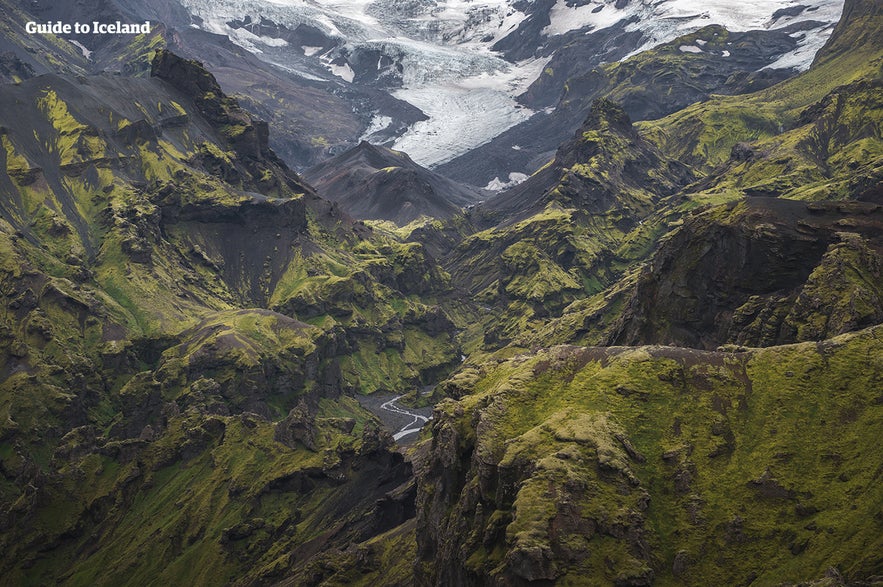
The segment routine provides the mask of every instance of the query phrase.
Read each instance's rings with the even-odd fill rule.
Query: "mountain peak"
[[[447,218],[456,214],[462,207],[475,202],[480,196],[470,188],[452,181],[415,163],[407,154],[361,140],[357,146],[342,154],[305,172],[305,177],[325,197],[338,202],[349,213],[357,218],[390,220],[400,224],[406,224],[424,215],[439,218]]]
[[[632,126],[632,121],[622,106],[606,98],[600,98],[593,101],[590,112],[583,124],[583,128],[595,129],[599,129],[606,126],[610,126],[625,130],[630,130]]]
[[[607,99],[600,98],[593,101],[590,112],[580,128],[575,134],[573,139],[561,145],[556,154],[556,164],[564,168],[569,168],[576,164],[585,163],[604,149],[604,145],[614,137],[626,137],[630,140],[637,139],[637,134],[632,125],[631,119],[620,105]]]
[[[201,62],[183,58],[166,49],[157,49],[151,65],[151,76],[164,80],[180,91],[193,97],[212,92],[218,95],[223,94],[220,86],[215,78],[204,66]]]

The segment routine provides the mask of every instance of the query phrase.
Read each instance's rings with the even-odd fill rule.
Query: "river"
[[[408,444],[416,439],[416,435],[431,418],[432,407],[412,408],[404,407],[396,403],[403,397],[402,395],[392,396],[388,394],[373,394],[369,396],[362,396],[358,398],[361,405],[369,410],[377,416],[399,444]]]

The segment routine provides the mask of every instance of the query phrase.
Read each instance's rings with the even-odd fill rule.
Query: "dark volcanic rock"
[[[405,154],[362,141],[357,147],[305,172],[304,176],[319,192],[322,196],[340,203],[342,208],[356,218],[387,220],[403,225],[424,216],[439,218],[448,218],[458,213],[462,207],[473,203],[480,198],[480,194],[471,188],[454,182],[415,163]]]
[[[765,198],[749,198],[741,202],[692,217],[659,250],[641,274],[611,339],[612,344],[658,343],[710,348],[727,343],[761,346],[822,339],[878,323],[883,317],[883,276],[879,262],[882,246],[883,206],[865,203],[811,203]]]

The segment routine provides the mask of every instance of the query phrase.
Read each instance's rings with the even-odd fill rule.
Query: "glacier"
[[[205,30],[225,35],[244,48],[291,71],[304,71],[296,65],[309,60],[330,78],[352,83],[359,76],[345,59],[361,49],[387,56],[401,71],[389,93],[421,109],[429,118],[409,126],[398,138],[388,140],[396,150],[405,150],[418,163],[434,167],[489,141],[534,114],[515,100],[541,73],[551,56],[537,46],[535,58],[511,63],[492,50],[494,44],[524,25],[536,3],[521,0],[326,0],[180,0]],[[558,0],[548,12],[548,24],[541,31],[546,38],[600,30],[628,20],[627,31],[641,31],[643,41],[632,55],[710,24],[721,24],[730,30],[775,29],[802,22],[815,24],[802,32],[798,48],[767,67],[807,69],[842,13],[843,0],[758,0],[661,0],[633,0],[624,3],[613,0],[592,0],[580,6],[569,0]],[[302,24],[313,26],[338,44],[327,52],[314,47],[286,47],[285,40],[257,35],[229,24],[248,16],[255,22],[263,18],[292,29]],[[375,134],[379,120],[366,121],[365,137]],[[685,51],[701,51],[701,47],[683,47]]]

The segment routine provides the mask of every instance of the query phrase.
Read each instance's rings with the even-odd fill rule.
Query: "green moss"
[[[55,91],[50,89],[44,91],[37,104],[56,132],[54,144],[49,146],[49,150],[57,155],[60,165],[64,165],[96,159],[104,156],[105,146],[103,140],[88,127],[80,122],[71,114],[66,103],[59,97]]]
[[[440,405],[438,432],[449,425],[458,430],[466,451],[474,450],[483,471],[483,487],[508,485],[483,496],[484,514],[473,523],[488,525],[489,506],[503,516],[510,512],[505,553],[488,562],[487,544],[470,538],[462,545],[462,562],[493,573],[511,573],[520,556],[534,562],[539,551],[555,552],[556,574],[564,582],[605,569],[604,585],[649,571],[662,583],[678,580],[691,584],[728,583],[753,572],[768,583],[819,578],[830,565],[852,573],[874,573],[880,533],[869,501],[857,496],[876,491],[872,480],[879,463],[867,430],[883,426],[876,400],[880,375],[879,327],[826,343],[779,347],[734,355],[655,347],[631,350],[561,347],[512,359],[471,380],[464,400]],[[673,558],[681,551],[688,553],[687,575],[672,576]],[[637,534],[654,550],[652,559],[635,555]],[[420,482],[434,483],[431,472]],[[704,556],[710,544],[716,555]],[[464,479],[478,474],[474,467]]]

